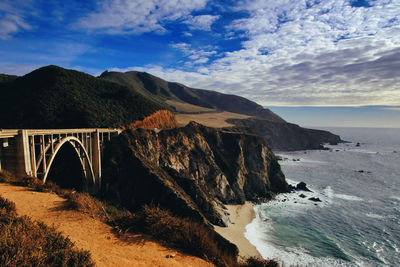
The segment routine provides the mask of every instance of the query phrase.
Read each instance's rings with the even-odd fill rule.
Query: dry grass
[[[181,218],[174,215],[169,211],[156,206],[150,206],[146,205],[136,216],[132,216],[129,221],[124,218],[124,224],[119,223],[123,227],[129,227],[128,230],[135,232],[141,232],[149,235],[167,245],[184,251],[189,254],[197,256],[212,262],[218,266],[237,266],[236,256],[229,249],[224,247],[218,240],[214,231],[205,225],[193,221],[187,218]]]
[[[18,217],[15,208],[15,204],[5,199],[0,196],[0,266],[95,266],[88,251],[79,250],[75,248],[73,243],[69,239],[64,237],[52,227],[48,227],[40,222],[33,222],[27,217]]]
[[[15,178],[13,174],[9,172],[4,170],[0,170],[0,182],[11,182],[16,179]]]
[[[219,241],[214,230],[207,226],[191,220],[188,218],[182,218],[175,215],[168,211],[157,206],[145,205],[140,212],[134,214],[126,210],[118,208],[102,201],[86,193],[81,193],[71,190],[62,189],[58,186],[50,181],[43,184],[38,178],[32,177],[27,177],[23,180],[22,184],[40,192],[53,192],[67,199],[66,208],[77,210],[98,218],[114,227],[117,232],[144,233],[159,241],[165,245],[170,246],[195,256],[202,258],[219,266],[246,267],[274,267],[279,265],[274,261],[268,261],[255,258],[249,258],[238,264],[235,252],[226,247],[226,243]]]
[[[133,123],[130,124],[127,128],[135,130],[140,128],[145,129],[169,129],[178,127],[178,123],[173,113],[167,110],[160,110],[140,121],[137,121]]]
[[[242,267],[279,267],[279,265],[276,261],[272,260],[269,260],[261,259],[257,257],[250,257],[246,259],[239,265]]]
[[[245,119],[251,117],[246,115],[228,112],[209,112],[211,113],[189,114],[177,114],[176,116],[177,122],[178,120],[179,125],[185,125],[189,123],[191,121],[195,121],[206,126],[211,127],[217,128],[228,127],[233,127],[234,125],[227,122],[225,121],[228,119]]]
[[[177,112],[190,113],[210,112],[212,112],[216,111],[215,109],[207,108],[202,107],[194,105],[184,102],[180,102],[173,100],[167,100],[166,102],[168,105],[173,106],[176,110]]]

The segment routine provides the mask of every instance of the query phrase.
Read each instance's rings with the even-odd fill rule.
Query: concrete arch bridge
[[[45,183],[48,178],[50,171],[56,157],[66,144],[71,145],[75,154],[79,160],[85,180],[83,190],[91,192],[96,192],[100,188],[101,182],[101,155],[105,140],[109,140],[113,135],[117,135],[122,131],[119,129],[112,129],[97,128],[93,129],[40,129],[28,130],[24,129],[0,130],[0,170],[7,170],[21,177],[28,175],[37,177]]]

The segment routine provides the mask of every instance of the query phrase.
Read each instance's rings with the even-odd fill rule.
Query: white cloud
[[[224,57],[214,61],[207,66],[206,71],[198,69],[198,73],[179,70],[148,67],[144,69],[169,80],[179,81],[193,87],[217,90],[224,92],[242,95],[265,105],[393,105],[400,103],[400,76],[397,72],[400,68],[400,2],[387,0],[371,1],[372,6],[368,8],[351,7],[348,0],[302,1],[283,0],[279,1],[267,0],[249,0],[240,2],[235,9],[249,12],[249,17],[236,20],[226,30],[245,33],[248,40],[242,43],[243,48],[236,51],[225,53]],[[201,59],[193,53],[189,53],[190,47],[182,44],[180,50],[186,51],[192,60]]]
[[[194,30],[198,30],[211,31],[211,26],[215,21],[219,19],[220,16],[206,15],[200,15],[198,16],[189,16],[189,18],[184,21],[184,23],[189,25],[189,29]]]
[[[22,18],[15,15],[6,14],[3,18],[0,19],[0,39],[6,40],[11,38],[12,34],[16,33],[21,30],[24,29],[31,29],[31,26],[25,22]]]
[[[163,27],[163,23],[183,18],[189,15],[192,11],[204,8],[206,4],[207,0],[138,0],[134,1],[124,0],[105,0],[100,4],[95,12],[89,14],[77,22],[74,26],[90,30],[100,30],[104,33],[113,34],[127,34],[149,32],[165,32],[165,28]]]
[[[190,44],[186,43],[175,43],[177,44],[173,44],[170,46],[178,50],[184,54],[190,61],[186,62],[186,67],[191,67],[194,65],[203,64],[208,62],[209,61],[209,57],[217,54],[217,50],[216,52],[212,47],[207,46],[200,49],[194,49]]]
[[[27,23],[24,17],[31,9],[32,11],[31,1],[22,2],[17,0],[13,1],[4,0],[0,4],[0,39],[4,40],[12,38],[13,34],[14,34],[22,30],[29,30],[33,27]]]

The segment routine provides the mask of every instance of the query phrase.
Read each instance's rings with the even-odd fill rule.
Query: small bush
[[[132,123],[126,128],[132,129],[136,129],[140,128],[145,129],[155,129],[153,128],[162,129],[167,129],[176,128],[178,127],[178,123],[174,114],[171,112],[167,110],[160,110],[140,121],[137,121],[133,123]]]
[[[9,172],[4,170],[0,170],[0,183],[11,182],[14,178],[14,176],[10,173]]]
[[[87,193],[80,193],[73,191],[69,191],[68,193],[63,196],[67,198],[67,207],[71,209],[86,213],[92,216],[93,217],[97,217],[103,220],[104,221],[108,221],[109,217],[103,204],[101,201],[96,199]]]
[[[16,214],[16,208],[14,203],[0,196],[0,210],[1,208],[3,213],[4,212],[11,214]]]
[[[79,250],[75,248],[73,243],[69,239],[64,237],[52,227],[48,227],[44,224],[40,222],[34,222],[29,218],[25,216],[21,217],[17,217],[14,204],[0,196],[0,266],[95,266],[88,251]]]
[[[44,185],[38,178],[32,177],[26,177],[23,181],[23,185],[28,186],[33,189],[42,192],[53,192],[67,199],[66,208],[75,210],[86,213],[98,218],[114,227],[117,232],[125,232],[142,233],[147,234],[165,245],[174,247],[188,253],[202,258],[219,266],[242,267],[275,267],[280,265],[273,260],[265,260],[253,257],[245,259],[239,264],[235,254],[222,244],[214,230],[206,225],[195,222],[187,218],[181,218],[176,216],[169,211],[153,205],[145,205],[140,212],[133,214],[126,210],[120,209],[99,200],[87,193],[81,193],[68,189],[63,189],[48,180]],[[13,209],[13,203],[8,202],[4,206],[10,206],[9,210]]]
[[[214,230],[204,225],[186,218],[175,217],[170,211],[162,209],[156,206],[151,206],[145,205],[138,214],[122,217],[114,222],[123,229],[135,232],[142,232],[151,236],[157,240],[161,241],[166,245],[180,249],[188,253],[202,258],[212,262],[218,266],[237,266],[236,257],[229,251],[220,246],[217,241]]]
[[[257,257],[251,257],[244,259],[244,261],[239,265],[242,267],[279,267],[279,264],[274,260],[269,260],[261,259]]]

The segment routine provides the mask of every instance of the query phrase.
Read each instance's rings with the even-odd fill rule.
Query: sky
[[[224,93],[240,95],[267,107],[298,106],[342,107],[351,106],[375,106],[374,110],[393,113],[400,114],[400,0],[181,0],[89,0],[85,1],[1,0],[0,5],[0,73],[22,75],[42,66],[51,64],[82,71],[97,76],[105,70],[123,72],[133,70],[145,71],[170,81],[176,81],[192,87],[219,91]]]

